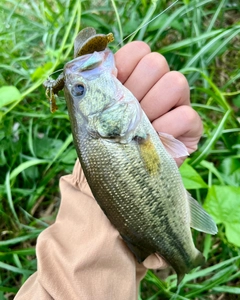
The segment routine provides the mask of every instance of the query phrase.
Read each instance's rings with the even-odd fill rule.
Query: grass
[[[145,27],[140,27],[171,5],[171,1],[100,1],[31,1],[3,0],[0,4],[0,142],[0,270],[0,299],[12,299],[21,285],[36,268],[36,263],[34,246],[39,233],[53,223],[56,216],[60,200],[58,185],[59,177],[71,172],[76,156],[72,141],[69,121],[63,96],[61,95],[58,102],[59,110],[51,115],[42,84],[49,74],[63,66],[73,55],[72,47],[74,38],[81,27],[92,26],[100,33],[114,32],[115,42],[111,47],[114,52],[123,44],[136,39],[145,40],[153,50],[161,53],[168,59],[171,69],[179,70],[185,74],[190,84],[192,104],[202,118],[204,126],[204,134],[198,149],[180,169],[185,185],[190,191],[204,206],[218,223],[219,232],[216,237],[193,232],[195,242],[209,260],[205,268],[197,269],[186,276],[180,286],[176,289],[176,277],[170,270],[166,279],[154,272],[149,271],[142,283],[139,299],[147,300],[166,299],[240,299],[240,244],[239,240],[240,224],[240,207],[239,203],[240,185],[240,129],[239,125],[240,115],[240,22],[240,11],[237,0],[212,1],[208,0],[179,1]],[[124,40],[131,32],[136,33]]]

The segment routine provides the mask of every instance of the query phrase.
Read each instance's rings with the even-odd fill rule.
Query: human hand
[[[198,142],[202,134],[202,123],[200,118],[196,111],[191,108],[190,103],[190,90],[186,78],[179,72],[170,70],[165,58],[160,54],[152,52],[147,44],[139,41],[135,41],[126,45],[119,50],[115,55],[116,66],[118,70],[118,78],[134,95],[140,102],[142,108],[152,123],[157,132],[162,132],[170,134],[177,139],[184,143],[189,153],[190,154],[196,150]],[[179,167],[184,162],[185,157],[175,159]]]
[[[157,53],[152,53],[148,45],[143,42],[136,41],[126,45],[119,50],[115,55],[116,66],[118,70],[118,78],[134,95],[139,101],[142,108],[145,112],[157,132],[162,132],[170,134],[175,138],[185,144],[189,154],[195,151],[199,140],[202,134],[202,123],[200,118],[196,111],[191,108],[190,103],[190,90],[186,78],[180,73],[176,71],[170,71],[165,58],[161,55]],[[166,266],[165,262],[155,254],[148,257],[144,263],[145,267],[150,268],[158,268],[162,261],[162,267]],[[181,165],[185,157],[175,158],[178,166]]]

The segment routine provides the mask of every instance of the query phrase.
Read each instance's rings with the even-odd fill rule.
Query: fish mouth
[[[64,68],[64,72],[65,76],[69,74],[73,73],[77,75],[81,74],[82,72],[91,74],[90,73],[94,74],[94,78],[98,73],[99,75],[105,71],[107,72],[111,72],[116,78],[117,74],[117,70],[115,66],[113,53],[108,49],[103,50],[105,51],[96,52],[89,54],[84,55],[76,58],[67,63]]]

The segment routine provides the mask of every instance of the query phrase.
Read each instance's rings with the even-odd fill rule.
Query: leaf
[[[240,187],[228,186],[212,186],[209,190],[204,204],[204,208],[211,214],[217,224],[222,223],[226,226],[226,236],[228,241],[239,247],[240,247],[240,241],[239,237],[240,227],[240,197],[239,199],[240,191]]]
[[[239,108],[240,108],[240,95],[239,95],[234,98],[233,98],[232,102],[233,100],[233,104]]]
[[[71,149],[70,150],[65,152],[64,156],[61,157],[61,162],[65,163],[63,164],[68,164],[73,165],[75,161],[77,158],[77,154],[75,148]]]
[[[14,86],[4,86],[0,88],[0,108],[5,106],[13,102],[17,101],[21,98],[21,94],[18,89]]]
[[[195,169],[188,164],[187,161],[185,161],[180,168],[180,173],[182,177],[184,185],[186,189],[192,189],[207,188],[208,186],[203,180],[201,176],[197,173]]]
[[[50,159],[52,160],[55,156],[59,149],[61,149],[62,145],[63,145],[63,141],[59,139],[55,138],[44,137],[42,138],[36,138],[33,142],[34,152],[35,152],[37,157]]]
[[[52,62],[48,62],[46,63],[42,66],[38,67],[33,73],[31,76],[32,79],[35,80],[39,79],[44,78],[46,77],[47,71],[48,71],[53,67],[53,63]]]
[[[222,176],[227,184],[233,186],[239,186],[240,178],[240,163],[239,158],[229,157],[227,157],[227,158],[223,160],[219,168],[222,173]]]

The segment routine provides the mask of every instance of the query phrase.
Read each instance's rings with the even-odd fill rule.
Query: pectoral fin
[[[171,135],[166,133],[158,132],[160,139],[167,151],[173,158],[177,158],[187,156],[189,155],[188,151],[185,145],[180,141],[176,139]]]
[[[211,234],[216,234],[218,231],[217,227],[214,221],[211,216],[207,213],[195,199],[191,197],[192,196],[188,193],[187,193],[190,209],[190,227],[191,227],[199,231],[200,231]]]

